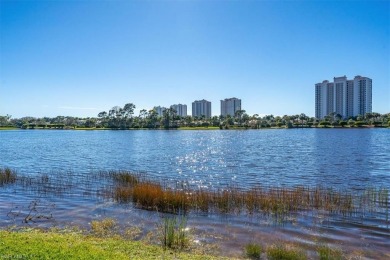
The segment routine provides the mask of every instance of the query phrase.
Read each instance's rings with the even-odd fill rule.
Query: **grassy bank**
[[[170,250],[166,250],[156,245],[151,245],[141,241],[136,241],[124,239],[120,237],[107,237],[103,238],[90,235],[81,234],[80,232],[57,230],[46,231],[35,229],[26,229],[19,231],[0,231],[0,258],[9,259],[222,259],[224,258],[206,255],[182,252],[177,252]]]
[[[15,130],[19,129],[19,128],[12,126],[8,126],[6,127],[0,127],[0,130]]]
[[[178,130],[218,130],[221,128],[212,126],[206,127],[204,127],[200,126],[198,127],[179,127]]]
[[[312,254],[308,254],[307,250],[295,245],[280,243],[262,246],[254,243],[247,244],[243,249],[242,255],[238,255],[234,257],[224,257],[220,255],[212,255],[196,252],[194,250],[180,251],[165,248],[157,245],[153,245],[143,241],[137,241],[126,239],[118,235],[106,236],[99,236],[91,234],[87,234],[77,229],[56,229],[46,230],[29,228],[25,228],[17,231],[4,230],[0,230],[0,258],[5,259],[115,259],[195,259],[261,259],[278,260],[282,259],[297,260],[304,260],[313,257],[316,259],[350,259],[339,249],[326,246],[316,246]]]
[[[77,127],[73,129],[76,130],[166,130],[166,129],[162,127],[160,128],[130,128],[122,129],[104,128],[96,128],[92,127],[92,128],[81,127]],[[212,126],[206,127],[201,126],[197,127],[186,127],[182,126],[184,127],[171,128],[168,130],[218,130],[221,128]]]

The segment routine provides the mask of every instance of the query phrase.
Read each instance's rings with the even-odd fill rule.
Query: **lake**
[[[145,172],[149,175],[163,178],[187,180],[193,184],[211,187],[222,187],[233,182],[241,187],[250,187],[257,184],[274,185],[328,185],[335,188],[360,188],[382,185],[390,187],[390,131],[385,129],[289,129],[285,130],[210,131],[90,131],[18,130],[0,132],[0,166],[12,167],[22,173],[32,174],[40,172],[66,171],[71,170],[78,173],[87,174],[91,171],[117,169],[141,172]]]
[[[222,189],[232,186],[248,189],[259,185],[273,187],[277,186],[292,187],[299,185],[311,187],[321,186],[339,190],[362,191],[372,188],[390,188],[390,129],[369,128],[365,129],[286,129],[209,131],[163,130],[97,131],[51,130],[0,130],[0,167],[10,167],[23,176],[37,176],[41,174],[49,174],[70,187],[80,184],[80,188],[59,196],[48,193],[26,191],[18,186],[0,187],[0,220],[3,226],[14,224],[23,225],[23,217],[29,209],[30,203],[37,202],[45,210],[54,216],[50,223],[54,225],[74,224],[87,225],[91,220],[105,217],[113,217],[125,223],[131,215],[131,222],[146,225],[153,223],[158,217],[153,213],[118,204],[100,196],[87,196],[105,185],[96,181],[93,174],[103,170],[125,170],[142,173],[149,177],[162,181],[185,183],[190,186],[208,189]],[[351,250],[362,245],[385,255],[390,238],[388,211],[375,215],[366,214],[349,222],[340,217],[330,218],[314,224],[316,229],[311,228],[318,217],[297,216],[294,221],[281,226],[275,226],[266,219],[241,216],[221,217],[217,215],[200,216],[196,214],[189,219],[189,225],[197,226],[199,233],[205,230],[227,236],[235,233],[237,238],[220,244],[222,248],[229,248],[233,255],[242,242],[264,235],[278,239],[282,238],[309,242],[316,236],[325,238],[335,244],[349,239]],[[36,224],[47,225],[43,221]]]

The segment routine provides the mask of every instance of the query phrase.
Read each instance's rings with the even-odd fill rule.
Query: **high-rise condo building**
[[[315,117],[321,119],[333,112],[340,115],[344,118],[354,117],[360,115],[372,112],[372,79],[367,77],[357,76],[352,80],[347,80],[346,76],[341,77],[334,77],[333,83],[326,80],[321,83],[315,84]]]
[[[153,109],[157,112],[158,116],[163,116],[164,112],[166,109],[166,107],[157,106],[156,105]]]
[[[221,116],[225,116],[229,115],[233,117],[235,116],[236,111],[241,110],[241,99],[240,99],[233,97],[234,98],[229,98],[222,100],[221,101]]]
[[[204,115],[206,119],[211,117],[211,102],[207,101],[203,99],[204,100],[197,100],[192,103],[192,116],[195,117],[200,117]]]
[[[178,116],[185,117],[187,116],[187,105],[179,104],[173,104],[175,105],[171,105],[171,109],[174,109],[176,112]]]

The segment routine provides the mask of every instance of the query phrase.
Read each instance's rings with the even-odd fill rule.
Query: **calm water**
[[[158,214],[137,209],[127,205],[120,205],[98,196],[88,196],[105,186],[95,179],[93,174],[101,170],[126,170],[140,172],[161,180],[184,181],[194,186],[218,189],[232,184],[244,188],[250,188],[257,185],[276,186],[293,186],[297,185],[314,186],[320,185],[337,189],[358,191],[373,187],[390,188],[390,129],[289,129],[283,130],[210,131],[94,131],[24,130],[0,131],[0,167],[11,167],[24,176],[35,176],[46,173],[61,182],[68,193],[58,196],[48,193],[32,192],[16,186],[0,187],[0,226],[23,225],[23,219],[29,211],[30,203],[37,202],[37,214],[46,215],[52,214],[53,218],[49,220],[42,219],[33,225],[54,225],[75,224],[85,226],[92,220],[107,217],[113,217],[126,224],[138,224],[148,228],[158,221]],[[383,212],[373,216],[368,212],[363,217],[351,218],[347,221],[341,217],[313,216],[302,214],[283,226],[275,226],[266,219],[241,216],[222,217],[215,215],[189,217],[189,225],[196,229],[200,240],[206,243],[211,239],[200,235],[214,232],[222,241],[217,241],[226,252],[241,252],[243,244],[255,239],[261,241],[265,236],[269,240],[285,239],[310,244],[319,239],[331,244],[340,245],[353,251],[359,249],[375,252],[370,258],[381,258],[389,255],[390,233],[388,215]]]
[[[189,181],[194,184],[217,187],[233,183],[243,187],[250,187],[257,184],[274,185],[327,185],[337,188],[352,187],[385,186],[390,187],[390,131],[386,129],[335,129],[299,129],[295,130],[227,131],[52,131],[48,130],[22,131],[0,131],[0,165],[14,168],[22,173],[33,174],[39,172],[72,171],[83,174],[99,170],[119,169],[144,172],[152,176]]]

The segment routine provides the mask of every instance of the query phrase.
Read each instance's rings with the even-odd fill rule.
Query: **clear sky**
[[[373,112],[390,113],[390,1],[168,1],[0,1],[0,115],[10,114],[14,118],[25,116],[96,116],[101,111],[108,111],[112,106],[134,103],[138,109],[150,109],[155,105],[167,106],[178,103],[187,104],[190,113],[192,100],[205,99],[212,102],[212,115],[220,115],[220,99],[234,97],[241,98],[243,108],[250,114],[271,114],[278,115],[303,113],[314,117],[314,84],[333,77],[346,75],[349,79],[359,74],[373,79]]]

